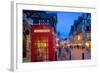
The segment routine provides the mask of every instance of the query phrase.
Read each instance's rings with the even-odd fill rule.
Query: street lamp
[[[86,48],[90,48],[90,42],[89,41],[85,43],[86,47]]]

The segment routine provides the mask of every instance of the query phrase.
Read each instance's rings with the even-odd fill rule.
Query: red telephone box
[[[32,29],[31,42],[31,62],[47,61],[54,61],[55,59],[55,39],[53,35],[53,31],[52,27],[51,27],[47,25],[32,25]]]

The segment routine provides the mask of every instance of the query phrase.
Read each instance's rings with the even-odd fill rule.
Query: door
[[[34,45],[35,49],[34,47],[35,51],[35,61],[38,61],[36,62],[41,61],[47,61],[48,59],[48,39],[45,37],[39,37],[41,38],[36,38],[35,42],[34,40]]]

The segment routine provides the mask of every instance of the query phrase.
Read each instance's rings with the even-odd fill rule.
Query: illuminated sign
[[[50,30],[48,29],[37,29],[39,30],[34,30],[34,32],[40,32],[38,33],[45,32],[50,32]]]

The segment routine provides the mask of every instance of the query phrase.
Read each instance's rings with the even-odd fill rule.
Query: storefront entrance
[[[52,29],[51,30],[48,26],[42,25],[36,25],[38,26],[34,25],[36,26],[32,26],[32,30],[31,41],[32,45],[31,43],[31,61],[34,62],[49,61],[54,61],[55,59],[55,47],[54,49],[55,45],[55,41],[54,37],[52,33],[53,32]]]
[[[36,61],[47,61],[48,59],[48,39],[44,37],[39,37],[41,38],[36,38],[36,40],[34,42],[34,46],[36,50],[35,54],[36,58]]]

